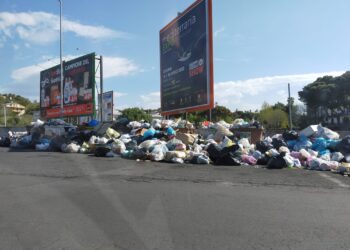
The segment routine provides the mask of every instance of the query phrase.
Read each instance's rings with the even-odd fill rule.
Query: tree
[[[3,94],[2,97],[4,98],[0,98],[2,103],[7,103],[12,102],[17,103],[21,105],[26,106],[32,102],[28,99],[19,95],[11,94],[11,93],[9,94]]]
[[[288,104],[286,105],[280,102],[278,102],[271,107],[276,110],[277,109],[279,109],[288,113]]]
[[[309,118],[312,118],[313,122],[324,122],[328,120],[327,118],[338,118],[338,124],[340,120],[340,116],[346,114],[350,109],[350,72],[345,72],[344,74],[338,77],[326,76],[316,79],[316,81],[305,86],[302,91],[299,92],[299,99],[305,103],[307,107],[307,113]],[[333,122],[333,119],[330,120]]]
[[[233,116],[236,120],[236,118],[240,118],[246,121],[250,121],[257,118],[258,116],[258,111],[253,112],[251,111],[243,111],[235,110],[237,111],[233,112]]]
[[[217,121],[223,120],[229,123],[232,123],[234,119],[233,114],[230,109],[227,108],[223,106],[217,105],[216,106],[213,110],[212,108],[212,120],[215,122],[219,122]]]
[[[267,109],[271,107],[265,100],[262,105],[261,110],[263,110]]]
[[[267,128],[271,129],[283,129],[288,127],[288,116],[286,112],[282,110],[278,109],[274,109],[271,107],[261,110],[260,112],[258,120]]]
[[[142,120],[151,121],[151,115],[147,113],[142,109],[138,108],[128,108],[121,111],[122,115],[120,116],[127,118],[131,121],[138,121]]]
[[[34,111],[39,111],[40,109],[40,104],[38,103],[31,103],[27,105],[25,111],[28,114],[33,114]]]

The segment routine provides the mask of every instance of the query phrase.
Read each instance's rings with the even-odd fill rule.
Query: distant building
[[[307,113],[308,115],[313,114],[317,120],[318,122],[322,122],[325,125],[339,127],[341,127],[347,123],[350,118],[350,108],[343,108],[342,110],[338,109],[330,110],[332,109],[327,109],[323,107],[319,107],[315,110],[317,111],[311,110],[309,109]]]
[[[21,114],[25,112],[25,106],[21,105],[17,103],[7,103],[6,106],[6,108],[10,109],[13,112],[19,114]]]
[[[155,110],[151,112],[151,115],[152,119],[162,119],[163,118],[162,115],[157,111],[159,110]]]

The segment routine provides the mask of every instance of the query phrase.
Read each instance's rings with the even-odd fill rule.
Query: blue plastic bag
[[[152,139],[154,136],[156,132],[154,128],[151,128],[146,131],[145,132],[143,135],[143,140]]]
[[[169,136],[176,136],[176,132],[172,127],[168,127],[166,131],[166,134]]]
[[[297,144],[297,140],[290,140],[286,142],[288,146],[289,149],[293,149],[296,144]]]
[[[327,140],[321,137],[317,138],[314,142],[312,146],[312,149],[319,152],[319,153],[327,149]]]
[[[98,125],[99,123],[100,122],[94,119],[92,120],[88,123],[89,128],[90,127],[94,127]]]
[[[302,135],[301,135],[297,141],[293,148],[294,151],[300,151],[302,149],[308,149],[312,147],[312,143],[306,136]]]

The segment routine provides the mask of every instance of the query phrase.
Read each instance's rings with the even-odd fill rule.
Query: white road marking
[[[345,188],[350,188],[350,185],[345,184],[341,181],[324,173],[320,172],[318,172],[320,176],[321,176],[330,181],[336,184],[340,187]]]

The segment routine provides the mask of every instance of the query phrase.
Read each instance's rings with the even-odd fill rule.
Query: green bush
[[[129,119],[129,121],[138,121],[142,120],[151,121],[152,119],[150,114],[146,113],[143,109],[137,108],[129,108],[122,110],[122,114],[121,116]]]

